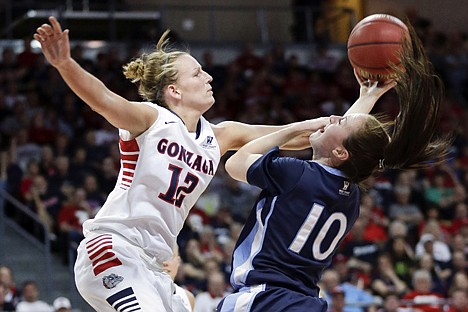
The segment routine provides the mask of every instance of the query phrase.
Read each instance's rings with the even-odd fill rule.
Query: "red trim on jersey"
[[[134,173],[125,170],[125,169],[136,170],[136,162],[138,161],[139,155],[140,150],[136,139],[134,139],[127,141],[120,139],[119,143],[121,152],[121,164],[123,169],[122,174],[122,180],[120,184],[120,188],[125,190],[130,187],[133,180]],[[130,155],[127,153],[131,153]]]
[[[120,139],[119,142],[121,150],[125,152],[137,152],[139,151],[139,147],[137,142],[136,139],[134,139],[127,141]]]
[[[122,153],[121,158],[124,162],[127,161],[137,161],[138,159],[139,154],[133,155],[134,154],[130,155],[123,155]],[[121,152],[127,152],[125,151],[121,150],[123,151]]]
[[[136,168],[136,164],[132,163],[123,162],[123,165],[122,163],[123,168],[130,169],[134,170]]]
[[[109,268],[117,266],[122,265],[122,262],[116,257],[115,253],[111,251],[113,246],[112,241],[112,236],[109,234],[104,234],[96,237],[86,243],[86,248],[89,258],[92,262],[93,267],[93,271],[96,276]]]
[[[93,271],[95,275],[96,276],[106,270],[112,267],[115,267],[123,264],[122,263],[118,258],[116,258],[112,260],[104,263],[93,268]]]
[[[106,240],[106,239],[112,242],[112,238],[110,234],[103,234],[94,238],[86,243],[86,247],[88,251],[94,246],[99,243],[103,241],[101,240]]]

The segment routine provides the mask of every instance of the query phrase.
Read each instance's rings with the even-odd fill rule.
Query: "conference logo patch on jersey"
[[[102,279],[103,284],[105,288],[110,289],[114,288],[118,284],[123,281],[124,278],[113,273],[112,274],[105,276]]]
[[[105,300],[117,311],[122,312],[138,311],[142,311],[141,307],[140,307],[137,299],[132,288],[128,287],[129,288],[124,289],[109,297]]]
[[[203,148],[208,149],[215,149],[216,147],[213,143],[214,137],[212,136],[207,136],[201,145]]]
[[[343,181],[344,185],[343,186],[339,191],[339,193],[340,195],[349,196],[350,192],[349,193],[348,189],[350,185],[350,182],[348,181]]]

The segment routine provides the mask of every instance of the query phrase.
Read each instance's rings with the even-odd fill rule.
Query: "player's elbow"
[[[238,156],[237,158],[235,153],[234,155],[227,159],[225,166],[226,172],[234,179],[241,181],[245,181],[245,175],[246,174],[242,175],[241,164],[239,161]]]

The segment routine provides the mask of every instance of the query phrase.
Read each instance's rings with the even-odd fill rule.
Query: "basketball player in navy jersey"
[[[372,107],[363,106],[359,99],[343,116],[333,116],[296,124],[248,143],[227,160],[226,171],[237,180],[247,182],[263,189],[250,214],[237,242],[233,255],[232,285],[236,291],[224,298],[216,311],[286,312],[327,311],[326,301],[318,297],[319,290],[317,284],[324,269],[330,265],[334,252],[359,216],[360,184],[377,170],[384,167],[405,169],[427,166],[429,160],[442,161],[451,142],[433,138],[440,115],[442,86],[440,80],[433,75],[419,40],[411,28],[411,44],[406,42],[402,59],[405,71],[398,71],[396,88],[400,103],[400,114],[394,124],[391,133],[388,123],[383,123],[369,113]],[[279,147],[300,134],[308,135],[313,152],[312,161],[280,156]],[[365,86],[361,80],[361,91]],[[377,88],[375,82],[370,89]]]

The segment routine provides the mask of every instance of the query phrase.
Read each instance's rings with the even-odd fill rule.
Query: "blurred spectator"
[[[377,260],[377,257],[380,251],[379,245],[373,241],[364,239],[364,235],[365,225],[362,219],[358,218],[350,232],[341,250],[344,255],[348,257],[348,266],[351,268],[362,272],[366,285],[369,283],[370,273]]]
[[[14,305],[10,302],[6,301],[6,296],[9,290],[7,286],[0,280],[0,311],[15,311],[15,309]]]
[[[15,307],[19,300],[19,292],[16,285],[13,272],[11,268],[5,265],[0,265],[0,283],[4,286],[4,290],[3,294],[4,298],[4,306],[8,305]]]
[[[244,222],[248,214],[255,203],[256,197],[259,191],[258,189],[233,179],[227,175],[223,175],[224,187],[219,190],[220,206],[223,207],[229,207],[234,220]]]
[[[55,192],[60,192],[61,188],[67,185],[74,185],[74,181],[72,173],[70,167],[70,160],[68,156],[57,156],[55,162],[56,170],[53,175],[48,177],[49,185],[51,190]]]
[[[224,275],[220,272],[213,272],[207,276],[207,290],[203,292],[198,293],[195,298],[194,312],[216,311],[217,304],[230,293],[226,290],[226,283]]]
[[[468,277],[466,272],[458,271],[453,276],[451,280],[450,286],[448,290],[449,294],[453,292],[454,290],[458,289],[462,290],[466,292],[468,291]]]
[[[422,178],[418,176],[418,170],[406,170],[397,173],[395,179],[394,184],[394,188],[402,186],[403,187],[408,187],[411,189],[410,194],[411,192],[410,202],[418,206],[419,207],[423,207],[425,203],[424,200],[424,182]]]
[[[187,284],[192,284],[191,288],[194,287],[199,289],[203,286],[206,277],[203,268],[205,263],[207,259],[203,255],[201,250],[200,243],[196,238],[190,238],[186,243],[181,256],[183,260],[183,264],[182,264],[185,277]]]
[[[419,234],[426,233],[432,233],[436,236],[441,238],[442,240],[446,240],[449,236],[451,231],[449,223],[447,221],[441,220],[440,216],[440,211],[438,207],[430,205],[426,209],[426,215],[424,219],[419,223],[418,230]]]
[[[461,185],[458,178],[449,165],[445,164],[438,166],[438,170],[430,177],[426,183],[424,196],[427,202],[436,205],[440,210],[442,219],[451,219],[453,215],[454,204],[465,199],[466,197],[466,192]]]
[[[223,260],[223,254],[221,246],[217,242],[212,226],[207,225],[202,228],[199,238],[201,252],[203,257],[213,259],[219,263]]]
[[[442,311],[442,303],[443,295],[439,293],[432,290],[432,279],[430,273],[424,269],[420,269],[413,273],[412,284],[412,289],[401,298],[405,301],[405,306],[409,306],[418,311],[425,312],[438,312]]]
[[[43,175],[37,175],[34,179],[29,191],[25,195],[26,204],[30,207],[30,209],[36,213],[39,218],[47,227],[52,236],[54,232],[55,221],[54,217],[56,216],[51,213],[56,213],[55,209],[59,207],[59,197],[52,193],[48,189],[48,183],[46,179]],[[26,223],[30,220],[25,220]]]
[[[38,54],[32,51],[31,44],[31,38],[27,37],[23,39],[23,49],[19,54],[18,52],[17,59],[16,57],[19,67],[21,67],[32,68],[35,64],[38,58]]]
[[[384,251],[389,255],[394,268],[395,272],[399,278],[403,280],[409,286],[411,282],[411,276],[413,268],[416,266],[414,252],[411,246],[407,241],[405,236],[400,235],[390,239],[387,244],[384,248]]]
[[[460,250],[454,250],[452,253],[452,259],[451,268],[453,272],[453,273],[458,272],[468,272],[468,265],[467,258],[464,252]]]
[[[22,177],[20,185],[20,190],[21,200],[24,202],[29,198],[31,197],[31,187],[33,186],[34,180],[40,173],[40,168],[39,163],[36,159],[32,159],[27,163],[26,170]]]
[[[43,147],[42,145],[41,155],[41,159],[39,164],[40,172],[46,176],[50,176],[54,174],[56,170],[55,165],[55,156],[54,151],[51,145],[44,145]]]
[[[449,300],[450,304],[448,310],[444,310],[444,311],[451,312],[468,312],[468,293],[466,289],[455,289],[451,292]]]
[[[64,198],[62,193],[55,190],[49,187],[49,183],[45,176],[41,175],[37,175],[34,179],[30,194],[26,199],[29,207],[38,214],[42,221],[48,224],[50,231],[54,233],[54,228],[58,213],[61,206]]]
[[[392,220],[398,220],[406,223],[409,228],[409,230],[416,229],[418,225],[424,217],[420,208],[414,204],[410,203],[411,193],[411,189],[406,186],[395,186],[394,191],[395,201],[389,205],[389,218]]]
[[[382,307],[377,310],[377,312],[414,312],[410,309],[401,307],[400,301],[400,297],[394,293],[390,293],[383,297],[383,302]]]
[[[86,191],[82,188],[71,188],[69,192],[67,200],[65,201],[58,214],[57,219],[58,230],[59,248],[61,252],[63,263],[67,264],[74,261],[76,256],[76,250],[79,244],[84,237],[82,231],[82,223],[92,216],[92,208],[86,200]],[[74,255],[72,259],[68,258],[70,254]]]
[[[454,212],[454,216],[450,223],[448,227],[448,232],[453,235],[459,232],[460,229],[463,225],[468,224],[468,207],[467,203],[463,202],[459,202],[455,205]]]
[[[425,233],[421,235],[420,239],[415,248],[415,253],[417,258],[420,258],[423,254],[427,253],[433,256],[434,260],[438,263],[443,267],[448,267],[449,263],[451,260],[451,252],[448,244],[436,237],[431,233]]]
[[[345,310],[345,293],[343,289],[339,286],[335,286],[330,292],[331,300],[328,311],[331,312],[344,312]]]
[[[11,109],[10,107],[11,112],[4,116],[1,124],[0,125],[0,130],[10,137],[17,137],[18,145],[19,147],[26,143],[33,144],[28,141],[27,134],[28,133],[27,129],[29,122],[29,118],[27,114],[28,108],[26,104],[22,102],[17,102]],[[23,157],[23,153],[28,157],[27,150],[36,147],[33,145],[27,145],[21,148],[21,160]],[[25,148],[26,152],[22,152]],[[18,133],[22,131],[25,133]]]
[[[88,163],[87,158],[87,153],[85,147],[79,146],[74,149],[73,153],[69,167],[70,178],[74,186],[82,185],[84,182],[85,176],[94,172],[94,168]],[[115,186],[115,180],[114,183]]]
[[[107,157],[102,160],[102,163],[99,174],[97,176],[100,189],[104,194],[108,194],[114,189],[117,179],[118,175],[118,171],[115,169],[113,161],[111,157]]]
[[[398,295],[404,294],[408,289],[408,287],[404,280],[401,279],[395,272],[391,258],[388,254],[380,254],[377,261],[377,267],[376,271],[372,276],[371,288],[374,294],[384,297],[390,293],[394,293]]]
[[[434,260],[432,255],[426,253],[421,256],[419,260],[419,268],[425,270],[431,274],[431,280],[432,290],[441,294],[445,295],[447,292],[447,284],[448,286],[447,280],[451,273],[451,269],[442,269]]]
[[[57,129],[52,127],[46,123],[46,117],[44,111],[38,111],[31,119],[28,129],[28,137],[31,143],[35,143],[40,145],[47,144],[52,144],[55,140]]]
[[[88,125],[85,135],[85,139],[82,146],[86,149],[86,159],[89,166],[94,170],[99,170],[100,164],[102,160],[106,155],[106,150],[105,145],[99,145],[96,138],[96,131],[91,129],[93,129],[96,127],[89,127]],[[94,112],[90,112],[92,116],[100,116]]]
[[[21,300],[18,304],[16,308],[16,312],[54,312],[53,307],[44,301],[40,300],[40,295],[38,287],[35,281],[30,280],[23,283],[21,293],[22,295]]]
[[[393,220],[389,225],[388,229],[389,237],[392,238],[403,237],[407,237],[408,235],[408,226],[404,222],[397,220]]]
[[[93,174],[88,174],[84,176],[83,187],[86,193],[86,200],[91,208],[91,216],[94,216],[99,210],[103,204],[105,200],[106,196],[103,194],[98,182],[97,176]]]
[[[364,233],[364,239],[369,241],[373,241],[382,246],[388,239],[386,226],[382,225],[387,223],[388,219],[384,217],[382,212],[377,208],[373,206],[373,200],[370,194],[364,194],[361,199],[360,212],[359,218],[361,219],[365,226]]]
[[[57,297],[53,302],[53,304],[54,312],[70,312],[72,311],[72,307],[71,303],[69,299],[65,297]]]
[[[370,306],[374,305],[374,299],[372,295],[368,292],[354,285],[347,282],[342,282],[338,273],[336,270],[329,268],[324,271],[322,278],[320,282],[320,296],[324,298],[330,307],[332,298],[331,293],[333,289],[338,286],[344,291],[345,297],[345,305],[344,312],[363,312]]]
[[[18,164],[23,171],[26,171],[27,165],[30,160],[33,159],[40,161],[41,147],[37,144],[29,140],[28,134],[26,129],[19,129],[13,138],[13,142],[16,146],[16,160]]]

